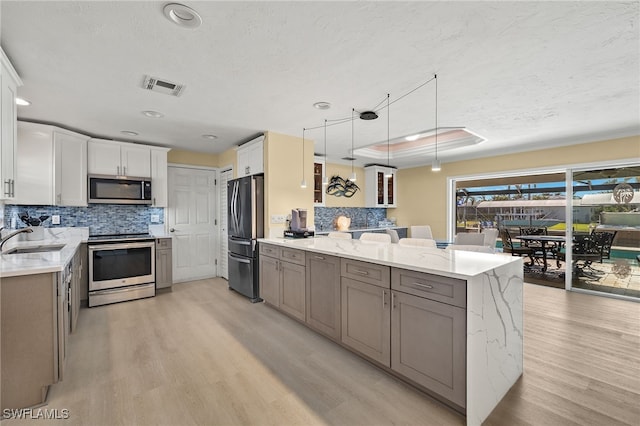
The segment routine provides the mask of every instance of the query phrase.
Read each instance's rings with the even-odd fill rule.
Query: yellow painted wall
[[[276,224],[271,222],[272,215],[289,215],[292,208],[306,208],[308,213],[307,225],[311,227],[314,223],[313,196],[313,181],[314,141],[305,138],[304,161],[304,177],[307,183],[307,188],[303,189],[299,186],[302,180],[303,165],[302,158],[302,138],[295,137],[267,131],[265,138],[265,236],[281,236],[284,229],[284,224]]]
[[[343,197],[338,197],[327,194],[325,194],[325,207],[365,207],[365,186],[364,169],[359,167],[353,167],[357,177],[356,183],[360,189],[351,198]],[[330,180],[332,176],[337,175],[346,180],[350,177],[352,170],[350,165],[346,165],[327,163],[326,175]]]
[[[399,224],[404,226],[426,224],[431,226],[435,238],[446,239],[446,228],[448,219],[446,214],[447,200],[447,177],[509,171],[587,163],[591,163],[638,158],[640,154],[640,136],[612,140],[513,154],[442,164],[442,170],[437,173],[432,172],[429,166],[397,170],[398,208],[388,210],[387,216],[395,216]]]
[[[223,168],[228,166],[232,166],[234,173],[234,177],[238,177],[237,172],[237,157],[236,148],[234,147],[218,155],[218,161],[219,167]]]
[[[234,171],[234,175],[236,178],[237,161],[236,148],[234,147],[220,154],[211,154],[192,151],[171,149],[168,153],[168,163],[210,167],[220,167],[233,166]]]

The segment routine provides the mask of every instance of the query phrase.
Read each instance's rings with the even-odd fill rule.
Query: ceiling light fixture
[[[139,134],[138,132],[132,131],[124,130],[120,132],[128,136],[138,136]]]
[[[194,29],[198,27],[202,24],[202,19],[196,11],[184,5],[176,3],[170,3],[164,6],[163,11],[166,18],[180,27]]]
[[[421,134],[414,134],[416,135],[412,135],[405,137],[405,140],[409,141],[413,141],[418,140],[421,136]]]
[[[27,106],[31,105],[31,102],[27,100],[22,98],[17,97],[16,96],[15,101],[18,106]]]
[[[356,109],[352,108],[351,127],[351,159],[352,157],[351,164],[352,172],[350,177],[348,178],[352,182],[356,182],[357,178],[356,174],[354,170],[354,164],[353,162],[355,158],[353,157],[354,147],[354,118],[355,110]]]
[[[302,148],[302,178],[300,186],[303,189],[307,187],[307,184],[304,175],[304,167],[305,139],[305,134],[306,128],[303,128]]]
[[[324,110],[330,109],[331,105],[329,102],[321,101],[313,104],[313,107],[317,109]]]
[[[202,138],[213,140],[214,140],[218,138],[218,136],[213,134],[204,134],[203,133]]]
[[[327,158],[327,140],[326,135],[327,123],[327,119],[325,119],[324,122],[324,153],[325,163],[323,169],[322,185],[324,186],[328,185],[328,177],[326,176]]]
[[[393,177],[390,166],[390,104],[389,100],[390,96],[391,95],[387,94],[387,169],[385,173],[385,177],[387,178],[391,178]]]
[[[142,111],[141,113],[147,117],[150,118],[160,118],[164,117],[164,114],[161,113],[156,111],[150,110],[146,110],[148,111]]]
[[[438,91],[437,74],[434,75],[435,83],[435,157],[432,164],[432,172],[436,172],[441,170],[441,164],[439,160],[437,155],[438,143],[437,139],[438,135]]]

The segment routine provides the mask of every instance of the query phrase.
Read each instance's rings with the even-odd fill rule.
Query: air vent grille
[[[147,90],[166,94],[174,96],[180,96],[184,90],[185,85],[154,77],[147,75],[144,80],[142,87]]]

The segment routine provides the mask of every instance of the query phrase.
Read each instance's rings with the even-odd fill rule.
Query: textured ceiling
[[[203,25],[195,30],[180,28],[165,19],[162,10],[165,3],[152,1],[1,1],[1,44],[25,83],[18,93],[34,103],[29,107],[18,107],[20,119],[54,123],[96,136],[218,153],[265,130],[302,137],[302,129],[323,125],[324,119],[335,120],[351,116],[351,108],[361,111],[377,107],[390,94],[392,102],[438,74],[438,126],[465,126],[488,140],[478,145],[438,153],[442,162],[640,134],[640,41],[639,2],[188,2],[203,17]],[[391,105],[389,121],[391,139],[434,128],[434,83],[429,83]],[[355,121],[355,148],[387,139],[386,109],[376,121]],[[352,127],[347,123],[328,127],[327,140],[329,162],[349,155]],[[187,85],[180,98],[142,90],[141,86],[145,73]],[[431,163],[431,154],[391,162],[400,167]],[[306,137],[316,141],[316,153],[324,153],[323,129],[308,130]],[[166,114],[163,119],[148,119],[140,112],[153,109]],[[321,112],[311,106],[315,101],[330,101],[332,108]],[[134,139],[119,133],[125,129],[140,133]],[[216,134],[217,140],[202,139],[201,134]],[[371,162],[361,157],[358,164]]]

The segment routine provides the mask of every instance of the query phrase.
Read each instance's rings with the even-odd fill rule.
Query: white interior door
[[[228,279],[228,227],[227,229],[228,215],[227,182],[233,178],[233,169],[225,170],[220,173],[220,198],[219,196],[220,204],[220,248],[219,273],[221,277]]]
[[[168,171],[169,196],[167,224],[173,239],[173,266],[174,282],[180,282],[217,276],[216,255],[217,237],[216,212],[216,171],[169,166]]]

